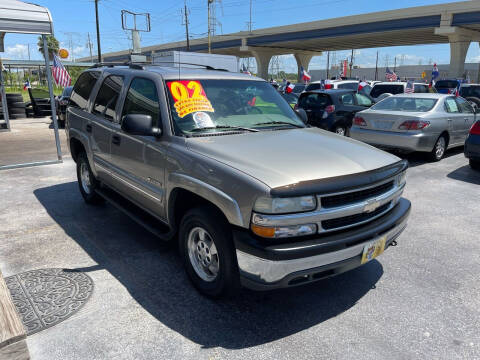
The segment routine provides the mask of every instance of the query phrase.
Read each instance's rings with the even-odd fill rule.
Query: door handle
[[[116,135],[113,135],[112,139],[112,143],[116,145],[120,145],[121,141],[121,140],[120,136]]]
[[[87,124],[86,127],[86,131],[90,133],[92,132],[92,128],[91,124]]]

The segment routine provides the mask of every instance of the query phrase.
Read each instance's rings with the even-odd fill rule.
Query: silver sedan
[[[401,94],[389,97],[379,102],[370,108],[358,113],[354,120],[350,133],[351,137],[381,148],[408,151],[415,151],[428,152],[433,161],[438,161],[444,156],[446,149],[464,144],[470,128],[477,118],[472,106],[465,99],[451,95],[421,93],[423,94]]]

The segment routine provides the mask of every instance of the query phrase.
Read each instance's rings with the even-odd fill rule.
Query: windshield
[[[300,84],[296,84],[292,92],[298,94],[305,90],[306,85]]]
[[[269,128],[283,128],[304,127],[303,123],[289,105],[269,83],[261,81],[243,80],[192,80],[166,81],[170,107],[175,133],[189,135],[213,132],[217,133],[229,131],[257,131]]]
[[[480,97],[480,86],[467,86],[465,87],[461,87],[460,90],[460,96],[465,97]]]
[[[372,110],[402,111],[409,112],[428,112],[436,105],[437,99],[422,98],[400,97],[388,97],[371,107]]]
[[[308,85],[307,86],[305,90],[306,91],[317,90],[321,89],[321,84],[319,83],[312,83]]]
[[[359,85],[359,83],[357,82],[351,82],[349,83],[342,83],[337,85],[338,89],[344,89],[357,90]]]
[[[404,86],[400,84],[385,84],[383,85],[375,85],[372,89],[370,93],[370,96],[376,98],[382,94],[385,93],[395,94],[399,94],[404,92]]]
[[[435,83],[435,86],[438,90],[438,88],[456,88],[458,85],[458,81],[454,80],[440,80]]]

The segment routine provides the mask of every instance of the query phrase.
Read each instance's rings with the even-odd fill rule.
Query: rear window
[[[435,83],[435,86],[438,90],[438,88],[456,88],[458,85],[458,81],[454,80],[440,80]]]
[[[301,108],[307,109],[320,108],[325,108],[326,106],[331,105],[331,101],[328,95],[324,94],[318,94],[315,93],[311,94],[306,94],[300,97],[300,98],[298,102],[298,106]]]
[[[429,91],[428,85],[418,84],[414,84],[414,92],[417,93],[428,93]]]
[[[381,94],[385,93],[389,93],[394,95],[404,93],[404,86],[401,84],[381,84],[377,85],[374,85],[369,95],[375,98],[379,97]]]
[[[312,83],[308,85],[307,86],[305,90],[306,91],[317,90],[321,89],[321,84],[319,83]]]
[[[86,109],[89,97],[92,90],[99,76],[99,73],[95,71],[88,71],[81,74],[76,83],[73,89],[70,99],[70,106],[79,107],[77,108]]]
[[[354,83],[346,83],[338,84],[337,88],[340,89],[346,89],[357,90],[358,88],[358,83],[356,82],[352,82]]]
[[[396,111],[415,112],[427,112],[431,110],[435,105],[437,103],[437,99],[422,98],[402,97],[388,97],[371,107],[371,109],[376,110]]]
[[[292,92],[297,93],[297,94],[302,92],[302,90],[303,92],[306,86],[302,84],[296,84]]]
[[[479,97],[480,99],[480,86],[468,86],[464,87],[461,87],[460,90],[460,95],[463,97]]]
[[[107,77],[102,84],[96,97],[93,109],[93,113],[103,116],[107,119],[112,120],[114,119],[115,109],[119,96],[123,83],[123,77],[117,76],[112,75]]]

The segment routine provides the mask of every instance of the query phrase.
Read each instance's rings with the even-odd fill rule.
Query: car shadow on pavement
[[[480,185],[480,172],[472,169],[469,165],[465,165],[451,172],[447,175],[447,177],[452,179],[461,181],[473,184]]]
[[[49,214],[62,228],[68,236],[81,246],[98,265],[88,268],[74,269],[87,272],[105,269],[128,290],[129,294],[149,313],[166,326],[205,348],[220,347],[231,349],[245,348],[275,341],[317,325],[348,310],[370,291],[375,291],[375,285],[383,274],[383,267],[376,259],[359,268],[335,277],[304,286],[267,292],[256,292],[245,290],[235,299],[214,301],[200,295],[188,281],[175,246],[166,246],[111,205],[87,206],[80,195],[76,181],[34,190],[34,194]],[[67,259],[66,267],[75,263],[75,259]],[[111,309],[113,316],[121,316],[116,309]]]
[[[409,163],[409,167],[414,167],[425,164],[431,162],[429,158],[427,153],[420,152],[416,152],[404,153],[396,151],[389,151],[390,153],[408,161]],[[456,156],[464,151],[464,147],[463,146],[457,147],[450,149],[446,151],[444,157],[440,162],[452,156]]]

